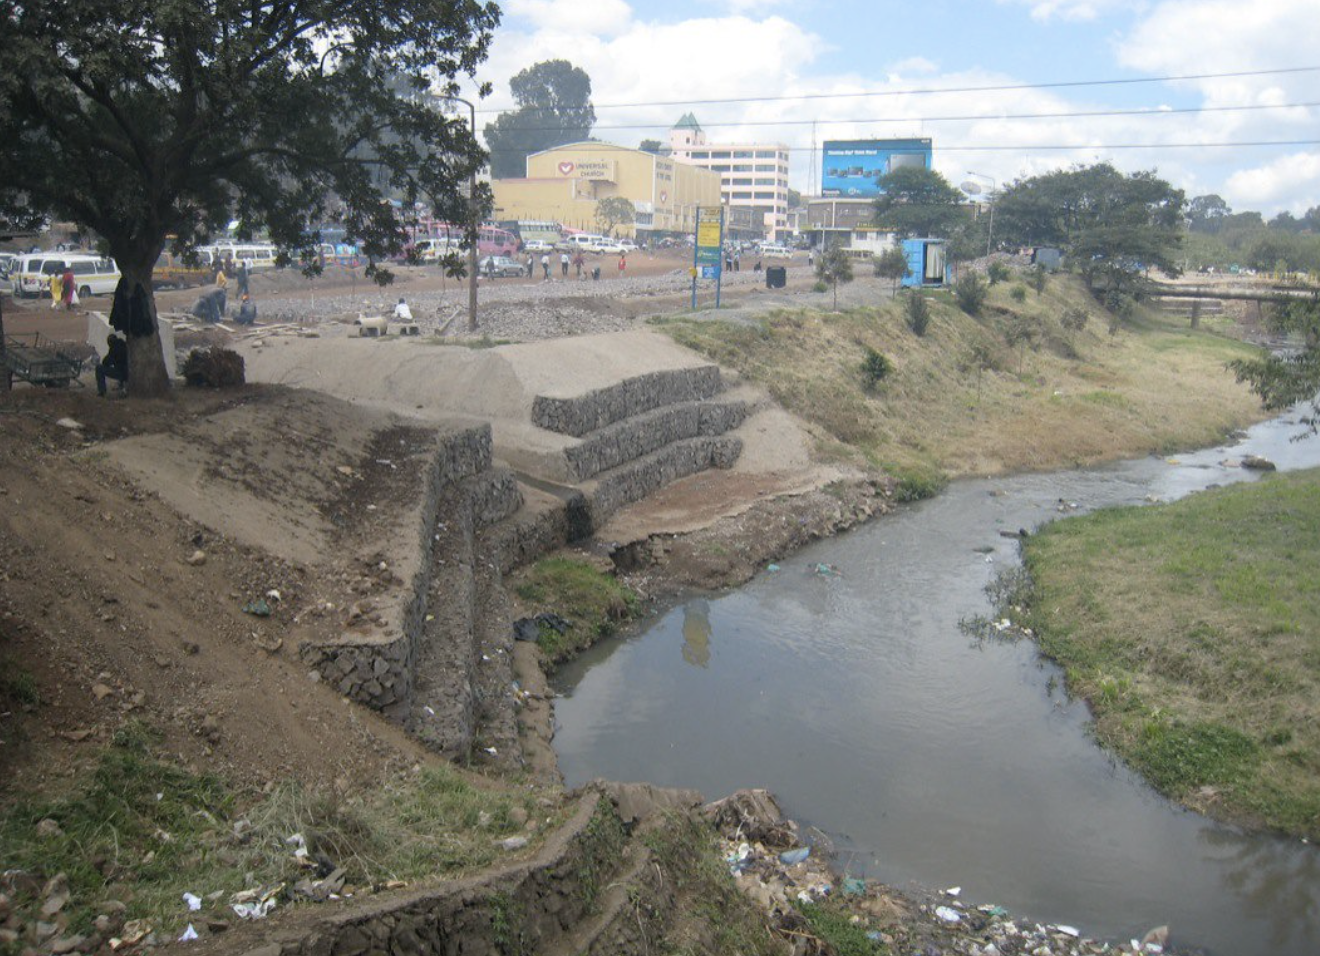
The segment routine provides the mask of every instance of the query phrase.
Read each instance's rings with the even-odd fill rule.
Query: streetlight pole
[[[468,259],[469,279],[469,315],[468,328],[469,332],[474,332],[478,329],[477,312],[478,290],[478,252],[479,226],[476,216],[476,200],[477,170],[474,165],[471,173],[469,185],[468,212],[472,230]],[[458,96],[437,94],[438,99],[464,104],[469,108],[472,135],[475,143],[476,138],[475,115],[475,105],[468,100]]]
[[[991,191],[987,198],[987,203],[990,207],[990,219],[987,238],[987,258],[991,253],[993,232],[994,212],[994,199],[997,192],[997,180],[993,177],[969,170],[966,174],[988,180],[991,182]]]

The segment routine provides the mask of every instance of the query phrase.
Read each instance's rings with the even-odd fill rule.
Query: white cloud
[[[938,71],[938,64],[922,56],[911,56],[893,63],[886,68],[891,75],[910,74],[930,74]]]
[[[1132,0],[998,0],[1000,4],[1007,3],[1029,7],[1031,18],[1041,21],[1054,19],[1074,21],[1091,21],[1113,11],[1137,7],[1145,5]]]
[[[623,32],[630,25],[633,15],[631,7],[623,0],[506,0],[503,6],[509,15],[526,19],[539,29],[566,31],[581,31],[611,35]]]
[[[1224,187],[1223,196],[1235,209],[1266,209],[1273,211],[1285,209],[1298,216],[1318,204],[1316,197],[1320,195],[1320,151],[1282,156],[1264,165],[1236,172],[1229,177]]]

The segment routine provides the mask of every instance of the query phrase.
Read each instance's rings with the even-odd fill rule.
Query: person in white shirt
[[[397,320],[404,321],[412,321],[413,317],[409,307],[403,297],[400,297],[394,311],[394,316]]]

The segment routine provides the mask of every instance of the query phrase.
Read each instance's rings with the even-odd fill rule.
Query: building
[[[591,232],[603,231],[595,216],[599,200],[620,195],[632,202],[636,210],[635,222],[615,227],[616,237],[641,237],[694,233],[697,206],[719,206],[721,199],[719,174],[680,163],[668,157],[601,142],[588,141],[559,146],[527,156],[525,178],[492,180],[495,219],[502,220],[554,220],[572,229]]]
[[[874,198],[883,192],[876,183],[879,178],[900,168],[911,167],[932,169],[932,142],[930,138],[918,139],[904,139],[825,141],[822,148],[821,196],[825,198]]]
[[[787,231],[789,148],[783,144],[745,143],[719,144],[708,143],[705,134],[693,114],[687,112],[670,131],[670,155],[679,162],[711,170],[721,175],[723,203],[730,207],[748,207],[759,213],[764,236],[775,240]]]

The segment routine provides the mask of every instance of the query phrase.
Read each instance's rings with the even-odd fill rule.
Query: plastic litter
[[[995,918],[1002,918],[1008,916],[1008,910],[1000,906],[991,904],[978,906],[978,911]]]
[[[802,847],[782,852],[779,855],[780,862],[786,865],[795,865],[804,862],[810,855],[810,847]]]
[[[811,571],[820,576],[842,576],[842,572],[835,566],[825,563],[817,563],[809,567]]]
[[[276,901],[273,897],[262,901],[249,903],[238,903],[232,904],[231,908],[239,918],[253,920],[265,918],[276,905]]]
[[[182,935],[179,937],[179,941],[182,942],[196,940],[200,937],[191,923],[189,923]]]
[[[1059,925],[1055,927],[1057,931],[1065,935],[1075,938],[1080,937],[1080,932],[1077,928],[1067,925]]]
[[[883,941],[883,937],[881,932],[877,930],[870,930],[866,932],[866,938],[871,941],[878,943]]]
[[[844,895],[853,896],[864,895],[866,886],[864,879],[852,878],[844,878],[842,885]]]
[[[188,906],[189,911],[199,911],[202,906],[202,899],[194,894],[186,891],[182,896],[182,898]]]
[[[962,917],[957,911],[949,907],[940,906],[935,909],[935,914],[941,921],[949,923],[957,923],[961,921]]]
[[[269,617],[272,612],[271,607],[264,598],[259,598],[254,601],[245,604],[242,609],[244,613],[260,617]]]
[[[781,570],[781,566],[775,563],[771,563],[767,565],[766,570],[771,573],[775,573]]]
[[[949,888],[945,891],[948,896],[957,898],[960,894],[962,888],[959,886],[954,886]]]

